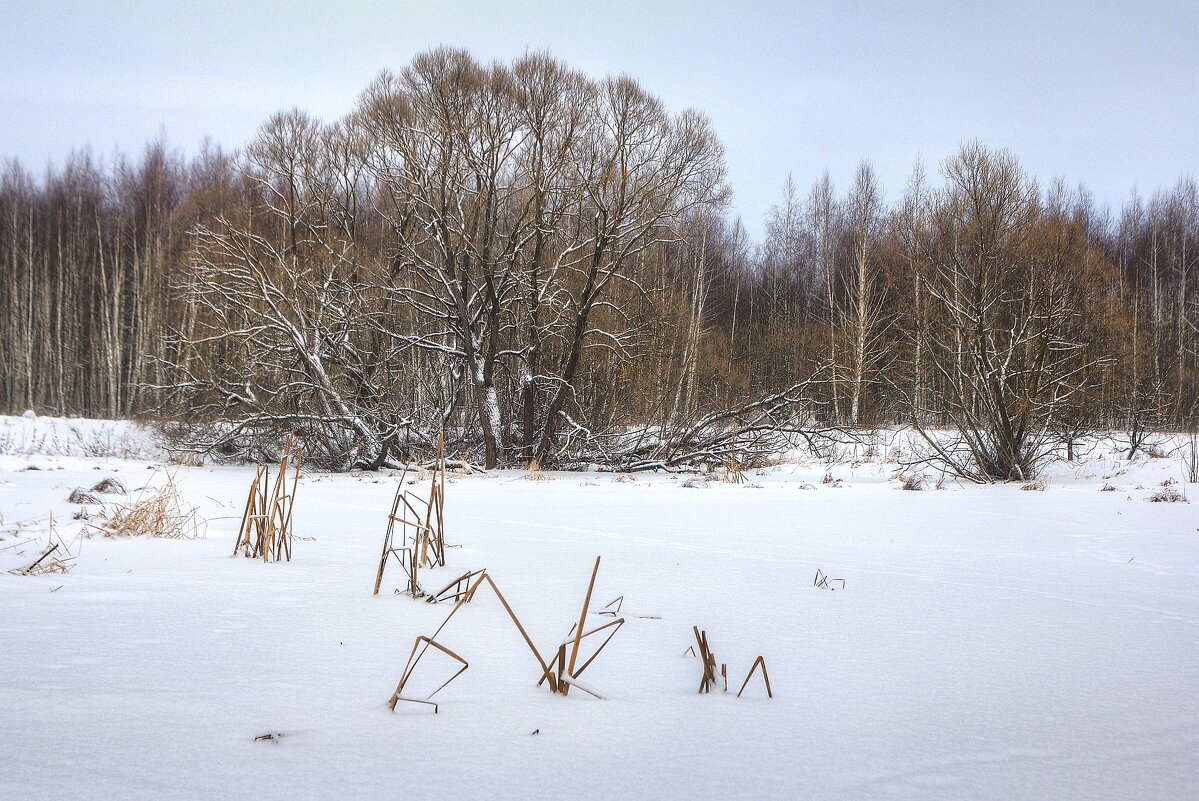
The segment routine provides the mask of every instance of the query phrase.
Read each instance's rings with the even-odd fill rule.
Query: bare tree
[[[365,93],[358,118],[376,144],[370,167],[380,186],[381,208],[392,235],[392,300],[415,311],[423,323],[415,330],[393,332],[408,345],[441,353],[460,363],[471,381],[488,467],[498,464],[504,449],[505,428],[498,386],[503,328],[511,325],[512,304],[518,288],[514,257],[529,229],[512,225],[510,214],[521,179],[515,174],[515,156],[527,138],[515,103],[510,72],[499,64],[484,69],[465,52],[443,48],[417,57],[399,76],[384,72]]]
[[[878,177],[869,163],[863,162],[857,170],[854,186],[847,199],[845,212],[849,229],[851,255],[845,312],[842,316],[850,332],[849,360],[850,406],[848,421],[854,427],[860,424],[863,392],[867,385],[871,384],[883,354],[880,344],[883,326],[886,322],[886,307],[878,263],[877,251],[885,220],[882,193]]]
[[[924,332],[923,343],[938,380],[930,399],[957,430],[951,437],[925,428],[922,422],[933,410],[918,408],[913,423],[937,457],[961,475],[975,481],[1030,479],[1050,450],[1050,426],[1070,400],[1088,388],[1089,371],[1097,359],[1086,350],[1089,321],[1086,312],[1105,279],[1087,259],[1088,245],[1076,229],[1063,222],[1042,219],[1037,188],[1007,151],[993,152],[973,143],[943,166],[948,185],[931,200],[924,271],[935,320]]]
[[[839,423],[844,420],[841,404],[841,374],[838,347],[838,341],[843,323],[842,306],[839,302],[838,283],[836,266],[838,254],[837,237],[842,211],[827,171],[820,181],[813,186],[809,198],[807,208],[813,239],[815,262],[824,283],[823,314],[824,322],[827,327],[827,362],[833,420]]]
[[[190,397],[194,419],[215,425],[204,438],[188,444],[206,450],[247,451],[278,438],[281,429],[295,428],[304,438],[313,457],[332,466],[380,465],[396,445],[405,421],[368,374],[380,353],[363,353],[370,338],[369,291],[352,237],[355,186],[344,183],[354,174],[341,127],[326,128],[300,111],[273,115],[247,149],[244,168],[248,194],[245,203],[193,228],[190,278],[183,287],[192,312],[190,331],[177,331],[179,352],[186,356],[173,365],[174,381],[164,388]]]
[[[627,345],[620,329],[623,316],[615,309],[616,328],[597,323],[611,285],[629,279],[628,270],[635,259],[671,234],[671,225],[694,210],[723,203],[728,193],[724,181],[723,149],[704,115],[689,111],[671,117],[659,102],[629,78],[607,78],[598,93],[595,114],[579,169],[584,191],[580,220],[586,221],[578,248],[582,257],[571,270],[576,280],[562,299],[567,307],[564,358],[555,376],[555,387],[546,406],[542,431],[533,457],[540,463],[549,462],[559,426],[569,420],[568,410],[586,351],[594,348],[621,349]]]

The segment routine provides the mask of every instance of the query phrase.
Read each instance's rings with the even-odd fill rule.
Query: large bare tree
[[[943,464],[974,481],[1025,479],[1033,477],[1052,446],[1052,426],[1074,398],[1087,390],[1098,356],[1087,349],[1095,304],[1110,282],[1105,263],[1091,261],[1087,241],[1068,223],[1044,218],[1037,187],[1010,153],[971,144],[943,165],[946,186],[931,197],[921,279],[929,297],[933,321],[921,331],[921,344],[938,379],[920,403],[932,403],[934,408],[922,408],[913,397],[913,423]],[[923,423],[937,412],[956,430],[952,434],[927,429]]]

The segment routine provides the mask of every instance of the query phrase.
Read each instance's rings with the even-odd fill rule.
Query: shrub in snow
[[[1109,483],[1105,483],[1100,489],[1101,492],[1113,492],[1118,491],[1117,488]]]
[[[686,488],[708,488],[709,484],[705,479],[698,477],[685,480],[680,486]]]
[[[1041,478],[1037,480],[1031,481],[1026,483],[1021,486],[1021,491],[1044,491],[1047,487],[1047,482]]]
[[[919,475],[913,475],[911,476],[907,476],[903,481],[901,488],[906,491],[923,491],[925,488],[925,481],[923,476]]]
[[[1148,500],[1155,503],[1189,503],[1188,499],[1180,492],[1172,487],[1167,487],[1151,495]]]

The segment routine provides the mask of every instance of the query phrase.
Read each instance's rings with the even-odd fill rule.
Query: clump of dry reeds
[[[140,536],[171,539],[195,539],[203,536],[206,524],[198,515],[198,508],[187,503],[180,492],[171,474],[167,474],[166,482],[160,486],[146,485],[128,502],[111,510],[104,525],[93,523],[89,525],[107,537],[135,537]]]
[[[743,474],[743,466],[737,455],[736,445],[737,445],[735,436],[730,438],[730,451],[725,460],[724,466],[723,481],[727,483],[734,483],[739,484],[745,481]]]
[[[533,459],[528,463],[524,479],[526,480],[543,482],[553,480],[550,476],[542,470],[539,460]]]

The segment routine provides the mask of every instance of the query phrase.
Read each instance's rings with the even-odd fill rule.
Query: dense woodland
[[[347,118],[323,123],[298,110],[277,113],[240,152],[209,145],[188,158],[159,141],[134,158],[78,152],[39,175],[11,160],[0,171],[0,410],[171,421],[180,447],[252,456],[293,426],[325,467],[376,467],[402,460],[444,433],[457,456],[490,465],[666,467],[757,456],[820,432],[906,424],[927,435],[925,458],[974,480],[1027,479],[1089,429],[1120,431],[1132,452],[1157,430],[1194,430],[1199,394],[1199,189],[1191,177],[1113,210],[1097,207],[1086,189],[1037,185],[1012,154],[972,142],[938,166],[916,166],[907,186],[883,188],[867,161],[843,188],[823,179],[806,191],[788,180],[757,244],[730,218],[722,146],[703,114],[671,111],[629,77],[590,78],[541,53],[485,66],[463,52],[440,48],[374,80]]]

